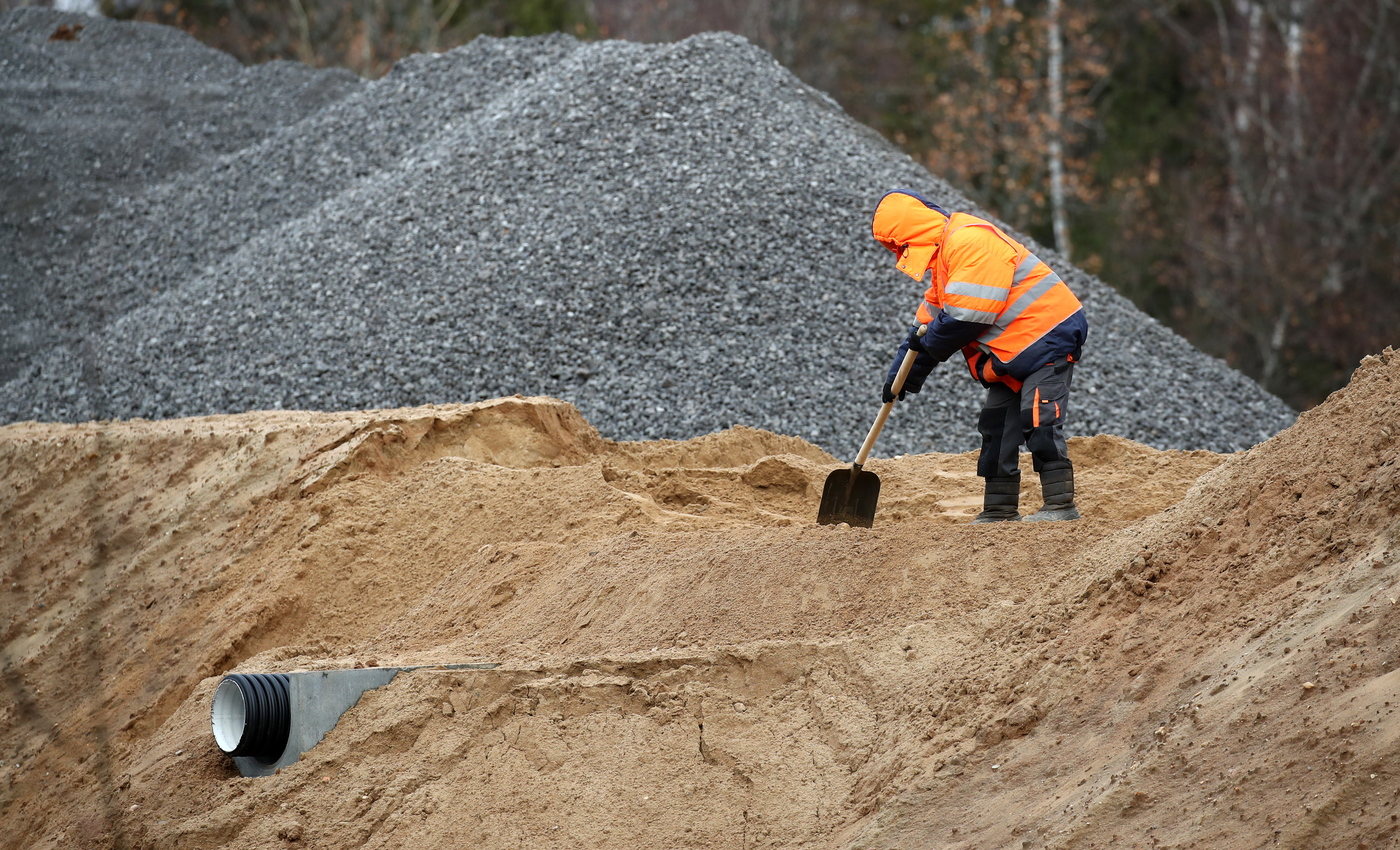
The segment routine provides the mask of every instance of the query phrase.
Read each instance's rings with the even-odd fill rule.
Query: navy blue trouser
[[[1024,443],[1032,456],[1034,469],[1038,474],[1045,463],[1069,460],[1063,428],[1068,411],[1068,401],[1074,364],[1064,355],[1027,376],[1019,393],[1003,384],[991,385],[977,425],[983,440],[976,473],[983,478],[1019,478],[1018,448]]]

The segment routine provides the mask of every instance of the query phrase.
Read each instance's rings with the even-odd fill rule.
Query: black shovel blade
[[[829,474],[826,480],[819,509],[818,523],[825,525],[845,523],[853,527],[872,528],[880,487],[880,479],[875,473],[863,470],[847,469],[838,469]]]

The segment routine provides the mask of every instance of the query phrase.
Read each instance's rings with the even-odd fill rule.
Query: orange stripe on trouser
[[[973,377],[989,385],[1001,383],[1017,393],[1022,389],[1022,382],[1007,375],[999,375],[993,370],[991,357],[978,351],[972,347],[964,349],[964,355],[967,359],[968,365]],[[969,349],[974,353],[968,354]]]
[[[1034,392],[1033,423],[1033,427],[1040,427],[1040,390],[1038,386]]]

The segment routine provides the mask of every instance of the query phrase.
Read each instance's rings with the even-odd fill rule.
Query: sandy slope
[[[570,406],[544,398],[349,414],[266,413],[184,420],[0,427],[4,655],[0,711],[0,844],[16,847],[198,846],[761,847],[1380,847],[1395,843],[1397,602],[1400,567],[1400,358],[1390,352],[1365,360],[1350,386],[1269,442],[1236,456],[1157,451],[1110,436],[1072,441],[1086,520],[1071,524],[967,526],[981,492],[970,455],[923,455],[871,463],[885,481],[875,530],[814,525],[821,482],[838,461],[801,440],[742,428],[683,442],[607,443]],[[210,694],[224,672],[496,661],[495,671],[416,670],[367,695],[320,745],[273,778],[242,779],[209,735]]]

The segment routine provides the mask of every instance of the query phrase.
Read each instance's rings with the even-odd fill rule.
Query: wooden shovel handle
[[[894,404],[894,399],[883,405],[865,440],[853,466],[858,468],[864,465],[880,432],[889,416]],[[916,351],[909,349],[906,353],[892,385],[892,393],[897,397],[918,355]],[[922,324],[918,331],[918,336],[922,337],[927,332],[928,324]]]

